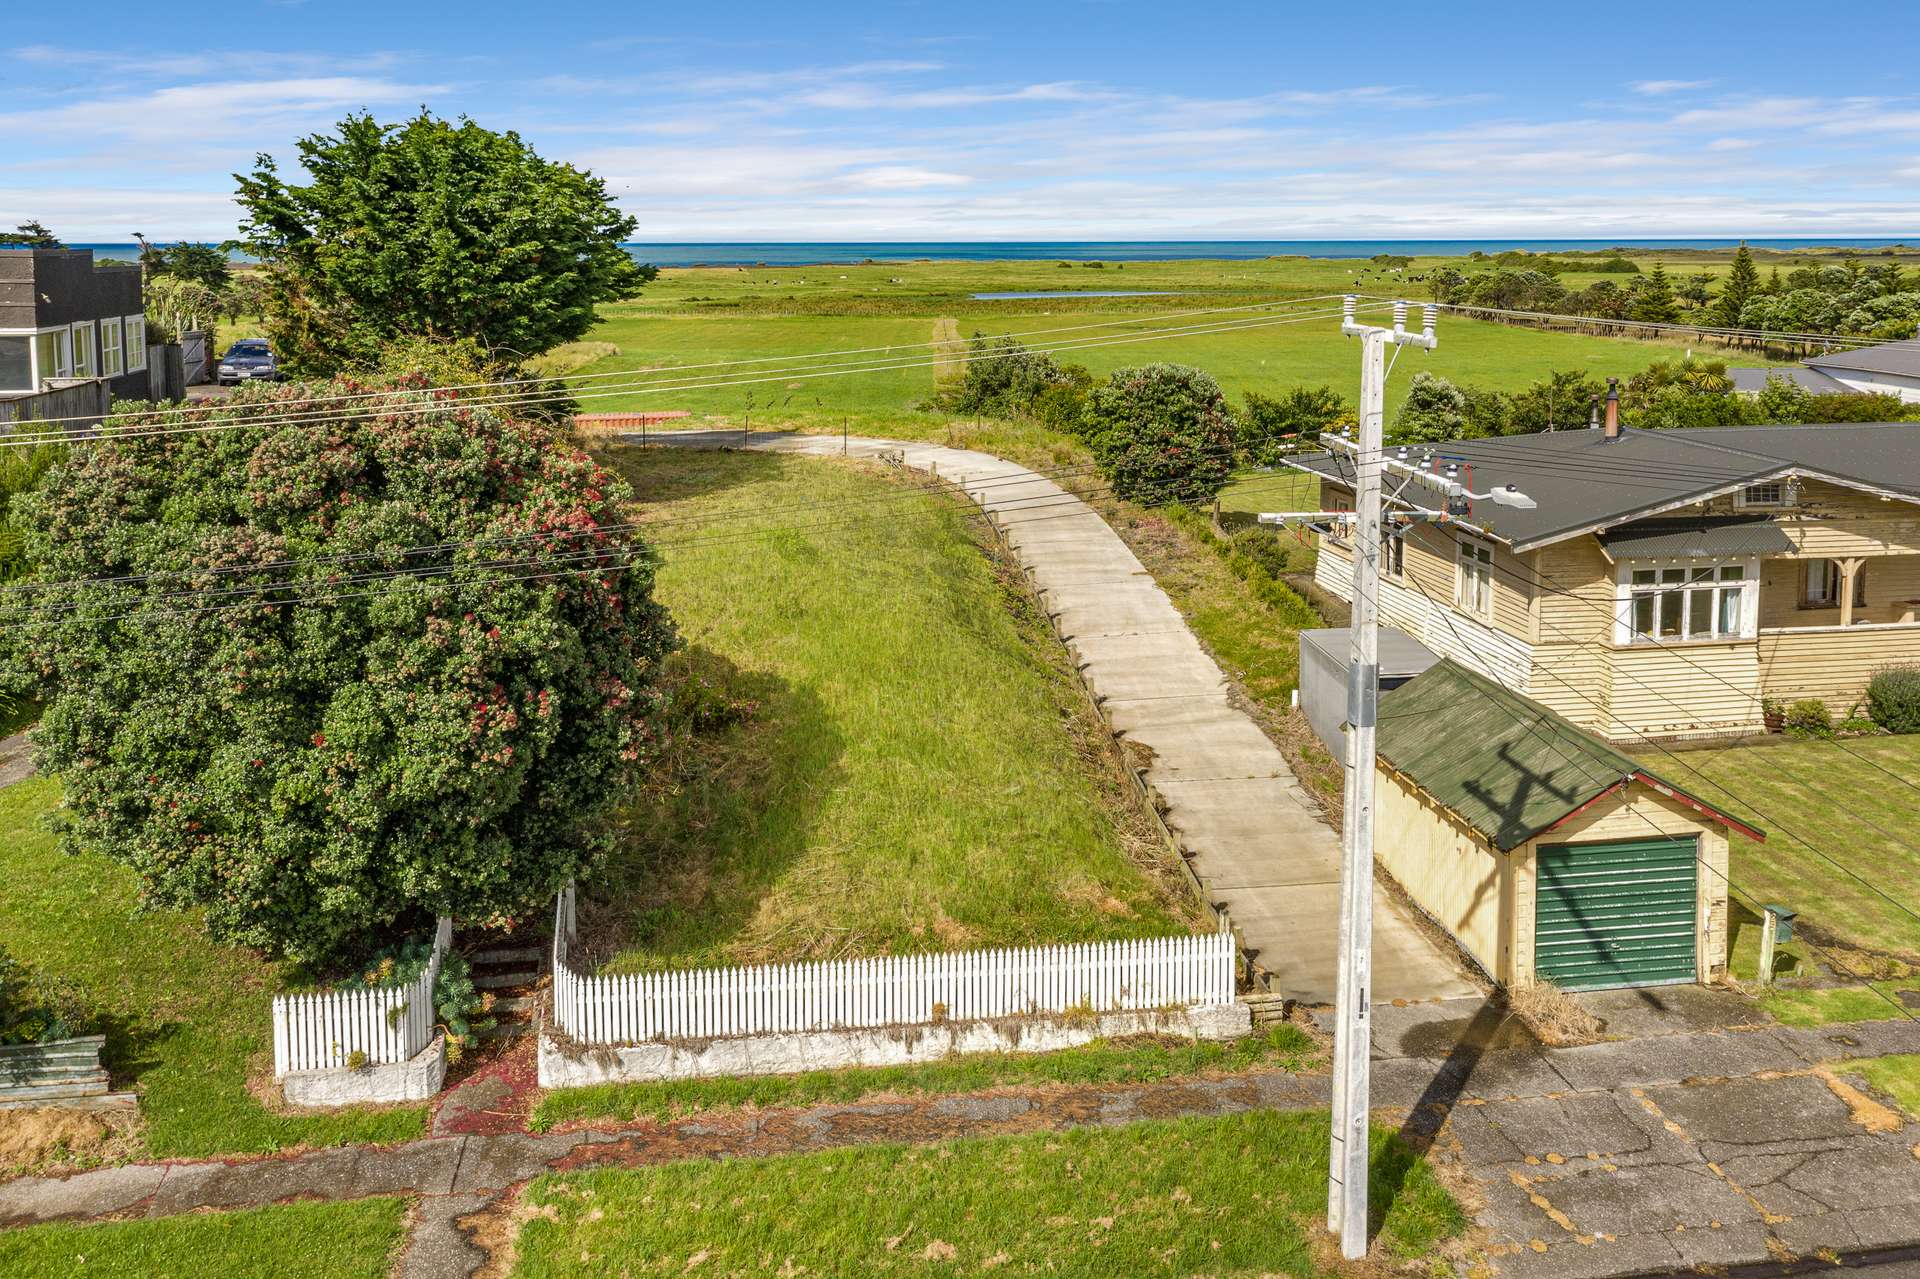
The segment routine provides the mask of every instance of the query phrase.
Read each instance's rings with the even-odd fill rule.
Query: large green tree
[[[635,262],[621,245],[637,224],[613,204],[601,179],[571,165],[543,160],[514,133],[495,133],[465,119],[451,123],[424,113],[400,125],[382,124],[366,113],[342,120],[336,133],[310,136],[298,143],[306,184],[283,181],[272,158],[262,155],[252,175],[235,175],[244,216],[242,244],[264,264],[270,284],[265,320],[283,358],[297,371],[330,371],[351,365],[374,366],[383,341],[404,336],[473,341],[509,360],[521,360],[582,336],[594,322],[596,303],[634,296],[656,272]]]
[[[1738,326],[1746,304],[1761,291],[1759,276],[1747,245],[1743,242],[1736,251],[1726,283],[1715,302],[1716,318],[1723,326]]]
[[[1640,282],[1641,287],[1635,291],[1628,308],[1628,319],[1649,323],[1670,323],[1678,318],[1679,310],[1670,278],[1662,265],[1656,262]]]
[[[652,568],[623,511],[624,483],[546,430],[434,392],[355,402],[349,414],[317,396],[365,389],[345,382],[249,390],[194,419],[195,431],[79,446],[14,510],[36,573],[10,603],[7,638],[45,690],[38,762],[65,782],[67,839],[131,866],[151,903],[201,909],[214,936],[321,963],[353,957],[391,931],[446,912],[477,923],[542,910],[565,879],[587,872],[611,842],[610,822],[654,741],[657,665],[677,640],[651,593]]]

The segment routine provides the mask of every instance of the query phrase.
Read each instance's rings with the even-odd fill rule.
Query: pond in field
[[[1175,291],[1085,290],[1065,291],[1031,291],[983,292],[970,294],[972,300],[1065,299],[1170,296],[1175,295]]]

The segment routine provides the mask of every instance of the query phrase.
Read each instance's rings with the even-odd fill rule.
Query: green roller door
[[[1538,846],[1537,853],[1535,964],[1537,974],[1568,990],[1695,982],[1697,978],[1696,917],[1697,846],[1693,838]]]

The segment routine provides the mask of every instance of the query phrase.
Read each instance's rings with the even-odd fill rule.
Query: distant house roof
[[[1468,521],[1523,551],[1658,514],[1791,471],[1920,503],[1920,425],[1900,423],[1657,430],[1629,428],[1614,442],[1589,429],[1449,442],[1432,448],[1437,461],[1458,463],[1475,492],[1511,484],[1537,502],[1531,510],[1476,503]],[[1354,482],[1353,464],[1345,453],[1316,453],[1293,459],[1293,465],[1347,486]],[[1433,487],[1387,480],[1386,494],[1398,506],[1438,511],[1443,500]],[[1418,464],[1424,450],[1408,450],[1408,461]]]
[[[1796,546],[1783,530],[1765,515],[1648,520],[1622,525],[1598,535],[1607,553],[1612,559],[1717,558],[1782,555],[1792,552]]]
[[[1736,392],[1757,393],[1763,390],[1770,377],[1779,377],[1814,394],[1837,394],[1850,393],[1853,389],[1817,369],[1803,366],[1777,366],[1765,368],[1729,368],[1727,374]]]
[[[1447,658],[1427,671],[1380,698],[1376,748],[1382,761],[1427,793],[1500,851],[1509,851],[1550,830],[1604,796],[1637,781],[1757,840],[1765,834],[1658,777],[1624,754],[1545,707]]]
[[[1920,377],[1920,339],[1886,343],[1874,346],[1812,357],[1803,362],[1808,366],[1817,370],[1832,369]]]

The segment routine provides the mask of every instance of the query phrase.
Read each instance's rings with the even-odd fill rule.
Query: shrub
[[[1824,702],[1813,698],[1795,700],[1787,709],[1785,719],[1785,730],[1788,735],[1799,738],[1831,738],[1834,732],[1832,717]]]
[[[1241,454],[1255,465],[1276,466],[1291,448],[1317,440],[1323,432],[1358,420],[1344,398],[1330,386],[1317,387],[1295,386],[1273,397],[1249,391],[1240,419],[1239,442]]]
[[[1461,438],[1465,431],[1469,397],[1448,379],[1422,370],[1411,379],[1407,396],[1391,436],[1396,443],[1431,443]]]
[[[473,1036],[493,1025],[493,1019],[484,1015],[492,1010],[493,997],[476,989],[467,959],[456,950],[446,953],[434,984],[433,997],[435,1023],[446,1033],[449,1058],[456,1061]],[[369,989],[405,985],[423,973],[432,961],[432,941],[415,937],[376,956],[358,976],[340,984],[342,989]]]
[[[1920,733],[1920,665],[1909,664],[1892,666],[1877,671],[1869,681],[1866,698],[1868,713],[1874,723],[1889,733]]]
[[[1204,371],[1185,366],[1163,363],[1116,370],[1107,383],[1092,392],[1085,407],[1083,430],[1103,473],[1119,497],[1152,505],[1207,503],[1224,487],[1232,471],[1236,438],[1236,422],[1216,381]]]
[[[968,357],[958,387],[948,395],[943,406],[955,412],[1009,417],[1034,415],[1036,403],[1044,393],[1062,387],[1091,385],[1091,377],[1082,369],[1068,371],[1043,352],[1033,351],[1013,337],[989,338],[977,334],[970,340]]]
[[[213,936],[319,965],[357,955],[382,935],[444,913],[478,923],[539,910],[566,879],[584,876],[613,842],[613,815],[654,749],[657,664],[678,641],[652,593],[652,560],[630,529],[624,482],[540,426],[509,421],[480,405],[403,392],[351,414],[299,411],[315,396],[367,389],[345,383],[248,389],[195,421],[246,428],[131,438],[75,451],[19,506],[36,570],[20,602],[72,611],[39,613],[0,634],[48,685],[38,740],[45,770],[65,775],[65,844],[98,851],[134,869],[148,905],[200,909]]]
[[[74,1037],[89,1032],[89,1017],[76,989],[67,983],[38,974],[0,948],[0,1045],[42,1043]]]

